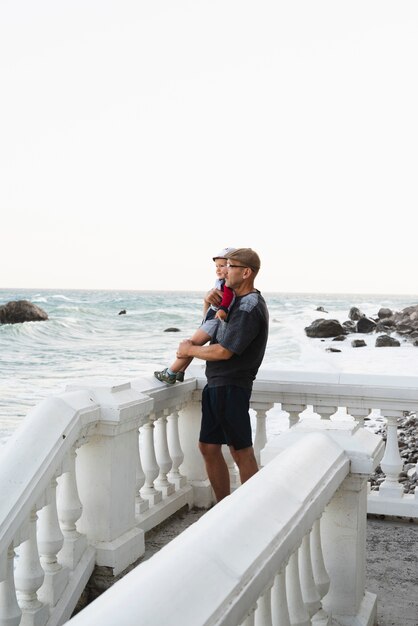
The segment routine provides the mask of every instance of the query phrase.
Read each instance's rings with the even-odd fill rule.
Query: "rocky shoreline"
[[[320,318],[315,320],[304,329],[307,336],[311,338],[330,338],[334,341],[345,341],[348,334],[377,334],[375,341],[375,347],[400,347],[402,342],[408,342],[418,347],[418,305],[413,305],[395,313],[391,309],[382,307],[374,317],[368,317],[356,307],[351,307],[346,321],[342,322],[336,319],[330,319]],[[367,346],[365,339],[354,339],[351,343],[353,347]],[[317,310],[326,313],[325,309],[320,306]],[[340,351],[334,347],[331,351]]]

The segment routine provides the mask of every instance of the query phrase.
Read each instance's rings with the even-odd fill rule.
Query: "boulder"
[[[175,327],[169,327],[164,330],[164,332],[180,332],[180,329]]]
[[[402,344],[396,339],[388,335],[381,335],[376,338],[375,347],[398,347]]]
[[[378,314],[377,314],[379,319],[383,319],[392,317],[393,313],[390,308],[388,308],[383,307],[379,309]]]
[[[326,320],[322,318],[316,320],[312,322],[310,326],[305,327],[305,332],[308,337],[321,338],[333,337],[344,334],[344,329],[338,320],[334,319]]]
[[[0,306],[0,324],[10,324],[21,323],[29,321],[43,321],[48,320],[48,316],[46,312],[35,304],[32,303],[26,300],[20,300],[16,301],[12,301]]]
[[[366,317],[362,317],[357,321],[356,330],[359,333],[372,333],[376,326],[376,322],[375,322],[371,319]]]
[[[367,345],[365,341],[362,339],[356,339],[351,342],[352,347],[357,348],[361,347],[365,347]]]
[[[12,301],[0,306],[0,323],[7,324],[22,323],[28,321],[45,321],[49,319],[47,313],[39,306],[27,300],[15,300],[17,301]]]
[[[344,321],[342,325],[345,330],[346,333],[356,332],[356,322],[351,320]]]
[[[357,321],[361,319],[361,318],[365,316],[365,314],[360,311],[357,307],[351,307],[348,314],[349,319],[353,321]]]

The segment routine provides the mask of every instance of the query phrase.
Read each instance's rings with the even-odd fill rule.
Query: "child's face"
[[[219,279],[226,278],[227,272],[227,261],[228,260],[219,258],[215,260],[215,264],[216,274]]]

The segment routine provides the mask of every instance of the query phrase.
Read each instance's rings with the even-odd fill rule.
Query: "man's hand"
[[[177,358],[186,358],[190,356],[188,352],[188,350],[192,345],[193,347],[193,343],[190,339],[186,339],[182,341],[181,341],[178,347],[176,354]]]
[[[209,291],[208,291],[204,299],[205,304],[207,304],[207,306],[212,305],[219,306],[222,300],[222,298],[223,294],[221,290],[214,288],[213,288]]]

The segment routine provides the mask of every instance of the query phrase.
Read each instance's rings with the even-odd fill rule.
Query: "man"
[[[254,286],[254,280],[260,268],[260,260],[258,254],[250,248],[240,248],[226,254],[227,266],[226,285],[234,291],[235,297],[225,321],[220,321],[218,328],[209,345],[199,346],[186,339],[179,344],[177,358],[193,357],[205,360],[207,383],[202,394],[202,421],[199,442],[199,447],[204,459],[208,476],[218,502],[230,494],[230,481],[228,468],[222,453],[222,445],[227,444],[238,467],[242,484],[258,471],[253,448],[249,408],[252,386],[264,356],[268,334],[268,311],[264,298]],[[206,303],[219,303],[220,294],[212,289],[206,297]]]

